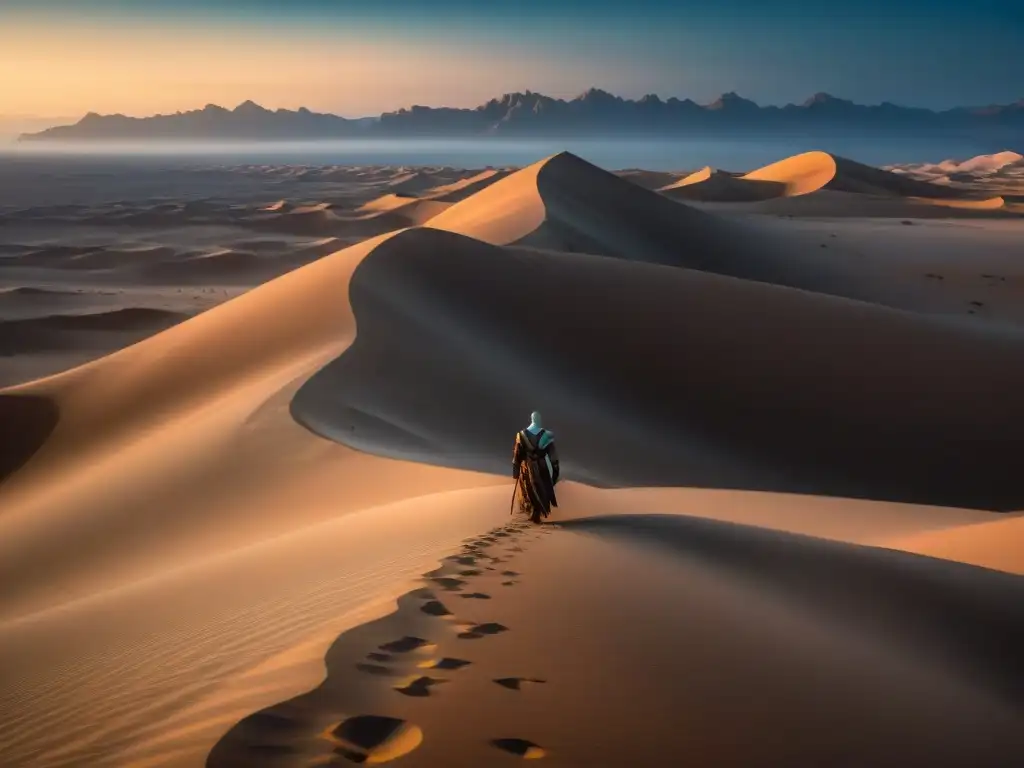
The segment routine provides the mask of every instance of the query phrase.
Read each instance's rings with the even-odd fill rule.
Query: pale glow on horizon
[[[304,38],[253,28],[148,27],[80,25],[71,28],[28,21],[0,24],[0,114],[83,115],[89,111],[141,116],[197,109],[211,103],[231,108],[249,99],[271,109],[301,107],[353,117],[375,115],[415,104],[462,107],[475,106],[504,92],[533,89],[543,82],[550,96],[572,96],[593,85],[593,73],[580,63],[539,55],[525,55],[523,50],[497,44],[469,44],[436,40],[427,35],[406,41],[396,35],[381,41],[353,30]],[[617,71],[628,78],[628,65]]]

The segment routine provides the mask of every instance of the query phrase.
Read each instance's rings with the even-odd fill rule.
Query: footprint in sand
[[[524,685],[533,684],[544,684],[547,680],[531,678],[513,677],[494,679],[495,683],[511,690],[520,691]]]
[[[429,615],[439,617],[453,616],[452,612],[445,607],[440,601],[432,600],[421,606],[420,610]]]
[[[429,650],[435,647],[430,641],[414,636],[407,636],[378,646],[380,650],[391,653],[407,653],[419,650]]]
[[[461,639],[477,639],[485,636],[498,634],[509,630],[508,628],[498,623],[492,622],[487,623],[471,625],[464,625],[464,630],[456,636]]]
[[[520,573],[513,570],[506,570],[501,572],[501,575],[507,577],[516,577],[520,575]]]
[[[468,569],[457,572],[459,576],[467,577],[480,575],[481,571],[478,569]]]
[[[439,678],[433,678],[426,676],[414,676],[407,679],[403,682],[395,686],[395,690],[405,695],[413,697],[425,697],[430,696],[432,687],[449,681]]]
[[[477,592],[459,595],[464,599],[478,599],[487,600],[491,599],[490,595],[483,593]]]
[[[374,661],[381,662],[385,662],[392,661],[394,657],[391,654],[372,652],[367,654],[367,658]]]
[[[500,738],[491,740],[491,745],[506,752],[516,755],[524,759],[539,759],[545,757],[546,753],[539,745],[527,740],[516,738]]]
[[[503,586],[513,586],[519,583],[515,580],[509,580],[507,581],[501,582],[502,587]]]
[[[456,564],[467,566],[471,566],[476,564],[476,557],[468,555],[466,556],[458,556],[451,558]]]
[[[441,657],[443,658],[422,662],[417,666],[422,669],[433,669],[453,671],[460,669],[471,664],[471,661],[450,657]]]
[[[376,715],[361,715],[347,719],[325,733],[327,737],[338,744],[334,752],[353,762],[374,764],[387,762],[408,754],[420,745],[423,739],[423,732],[418,726],[400,719]]]
[[[446,591],[458,591],[466,584],[465,580],[452,577],[432,577],[431,580]]]

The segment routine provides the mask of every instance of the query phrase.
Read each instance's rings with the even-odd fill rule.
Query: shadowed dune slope
[[[760,228],[681,204],[601,169],[565,151],[512,174],[429,220],[428,227],[462,234],[495,245],[516,245],[573,253],[599,254],[625,260],[686,267],[753,280],[842,295],[859,290],[835,264],[818,258],[801,258],[786,239],[764,233]]]
[[[0,484],[24,465],[44,444],[56,425],[59,417],[57,406],[51,399],[30,395],[8,395],[0,394]]]
[[[1018,722],[1024,695],[1020,646],[1024,639],[1024,582],[1008,575],[936,560],[711,520],[655,515],[591,519],[583,518],[539,527],[511,523],[467,542],[463,552],[427,575],[428,587],[406,593],[392,614],[339,635],[324,656],[325,679],[316,689],[257,711],[227,731],[207,758],[209,768],[273,768],[283,753],[308,765],[331,761],[336,743],[324,738],[343,713],[376,712],[419,727],[426,738],[410,745],[400,764],[421,768],[442,765],[497,766],[511,759],[494,749],[516,745],[559,766],[742,766],[752,768],[847,765],[1006,768],[1024,746]],[[466,562],[479,566],[493,557],[515,570],[499,575],[477,567],[460,574]],[[485,625],[493,634],[463,630]]]
[[[849,254],[823,253],[793,232],[767,226],[759,217],[732,217],[695,207],[638,186],[564,152],[516,172],[429,220],[427,227],[455,232],[496,245],[516,245],[556,251],[596,254],[627,260],[683,267],[909,309],[927,308],[931,299],[917,288],[879,291],[878,282],[867,278],[861,262]],[[747,205],[762,212],[785,212],[791,208],[815,211],[825,216],[858,215],[904,216],[949,214],[949,208],[895,197],[883,198],[821,188],[817,193],[753,201]],[[789,170],[791,188],[810,185],[821,164],[808,163]],[[956,216],[998,216],[1000,212],[957,210]],[[749,182],[723,176],[725,185]],[[755,181],[748,184],[783,184],[779,181]]]
[[[936,200],[970,199],[977,197],[963,190],[935,184],[859,163],[845,158],[834,157],[836,168],[835,176],[827,183],[826,187],[834,190],[867,194],[922,198]]]
[[[838,622],[837,631],[856,631],[867,639],[936,666],[947,674],[971,678],[1007,703],[1024,707],[1024,660],[1016,649],[1024,638],[1024,583],[1012,575],[926,557],[723,522],[676,515],[633,515],[573,519],[562,524],[566,530],[625,540],[668,551],[705,567],[715,566],[738,580],[749,579],[765,594],[810,611],[825,623]],[[956,633],[947,631],[952,622],[959,628]]]
[[[508,471],[508,440],[532,408],[548,413],[563,446],[566,477],[612,485],[687,485],[797,492],[995,509],[1024,507],[1018,457],[1023,446],[1024,337],[856,302],[700,272],[592,256],[492,247],[459,235],[428,229],[405,231],[381,243],[355,273],[349,292],[360,330],[352,348],[309,380],[293,399],[293,415],[316,432],[362,450],[423,461],[497,472]]]
[[[82,344],[82,335],[92,333],[116,333],[127,334],[136,338],[169,328],[189,316],[183,313],[144,307],[132,307],[86,314],[58,314],[32,318],[0,321],[0,356],[29,352],[35,353],[48,350],[75,349]]]
[[[562,251],[600,254],[631,260],[708,269],[753,268],[741,246],[742,233],[730,232],[730,225],[712,215],[675,203],[597,167],[565,151],[516,172],[455,205],[429,222],[431,228],[448,230],[496,245],[514,244]]]

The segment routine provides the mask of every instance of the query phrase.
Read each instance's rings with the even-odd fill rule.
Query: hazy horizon
[[[13,158],[150,161],[175,165],[207,164],[392,165],[426,166],[439,165],[464,168],[524,166],[562,151],[570,151],[606,169],[691,170],[706,166],[744,172],[802,152],[818,149],[870,165],[942,161],[951,158],[964,159],[993,151],[978,143],[968,140],[901,138],[882,141],[847,136],[810,142],[804,137],[694,138],[665,138],[563,137],[546,138],[460,137],[345,139],[317,141],[216,142],[212,141],[66,142],[55,141],[44,144],[0,143],[0,157]]]
[[[45,117],[94,112],[145,116],[201,108],[206,102],[232,106],[250,99],[271,109],[304,107],[349,117],[371,116],[413,105],[473,107],[501,93],[530,90],[565,99],[596,86],[630,99],[650,92],[707,103],[731,90],[764,105],[794,103],[822,90],[866,105],[884,101],[936,109],[1012,102],[1024,95],[1018,77],[1003,64],[1008,51],[1024,49],[1024,10],[1009,0],[925,2],[921,0],[865,0],[855,5],[826,5],[808,0],[725,0],[713,6],[685,1],[636,0],[628,5],[596,0],[499,0],[483,5],[461,0],[396,0],[380,5],[297,0],[285,6],[263,0],[240,0],[216,5],[189,0],[31,0],[7,0],[0,9],[0,82],[5,82],[4,108],[8,113]]]

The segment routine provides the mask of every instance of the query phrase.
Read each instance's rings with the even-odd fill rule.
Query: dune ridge
[[[816,762],[839,755],[875,765],[886,756],[938,765],[1001,766],[1018,748],[1020,597],[1019,517],[985,511],[1024,508],[1018,487],[1024,335],[1015,326],[883,305],[869,279],[855,284],[817,247],[797,254],[791,237],[677,202],[564,153],[492,181],[429,219],[340,249],[107,357],[51,377],[0,391],[0,424],[15,413],[17,438],[0,451],[0,762],[15,765],[264,765],[403,752],[406,763],[428,765],[438,749],[472,765],[527,756],[597,765],[609,757],[643,766],[682,738],[690,753],[753,764]],[[564,474],[553,524],[529,529],[509,516],[508,439],[538,407],[559,435]],[[340,227],[374,201],[280,206]],[[359,726],[383,720],[395,738],[370,740]],[[812,724],[813,739],[778,739],[793,723]],[[436,191],[438,178],[383,176]],[[384,210],[424,201],[398,195],[375,204]],[[560,646],[549,633],[568,622],[577,634]],[[582,737],[595,732],[625,731],[622,741]],[[995,287],[1017,280],[1010,272],[984,278]],[[950,615],[968,629],[944,635]],[[599,696],[600,679],[625,694]],[[861,193],[823,190],[791,199]],[[880,752],[896,728],[897,752]],[[415,589],[425,571],[431,597]],[[333,234],[315,247],[345,245]]]
[[[896,199],[914,205],[931,205],[982,211],[1005,210],[1005,201],[1001,196],[980,197],[971,191],[872,167],[820,151],[812,151],[790,157],[744,174],[729,173],[707,167],[673,183],[659,188],[659,192],[671,198],[710,202],[756,202],[818,194],[824,190],[868,196],[878,199]],[[876,204],[874,209],[894,216],[899,214],[899,209],[881,207]],[[980,158],[976,168],[986,167]]]
[[[514,431],[514,417],[532,401],[555,413],[579,439],[567,448],[566,476],[604,484],[725,486],[877,498],[995,509],[1020,508],[1013,455],[1022,416],[1014,390],[1024,384],[1024,366],[1014,363],[1024,337],[1000,335],[915,314],[696,271],[594,256],[487,247],[469,238],[429,229],[406,231],[382,244],[357,273],[350,292],[360,318],[360,338],[346,354],[317,374],[296,395],[293,407],[299,420],[324,435],[369,450],[498,473],[506,462],[505,431],[488,426],[499,417]],[[515,360],[540,365],[558,386],[549,391],[539,382],[520,394]],[[523,294],[561,310],[557,327],[544,314],[517,313]],[[652,359],[635,339],[672,340],[674,359]],[[427,407],[437,391],[458,393],[459,414]],[[466,283],[488,287],[468,296],[457,287]],[[492,393],[476,407],[468,397],[478,390]],[[757,353],[784,336],[786,349]],[[587,381],[585,399],[570,384]],[[931,425],[940,413],[942,442]],[[436,319],[424,328],[417,319],[426,314]],[[516,334],[502,329],[515,316]],[[402,386],[410,380],[422,382],[421,389]],[[571,363],[559,350],[572,349]],[[601,306],[599,318],[586,309]],[[928,351],[942,347],[941,359]]]

